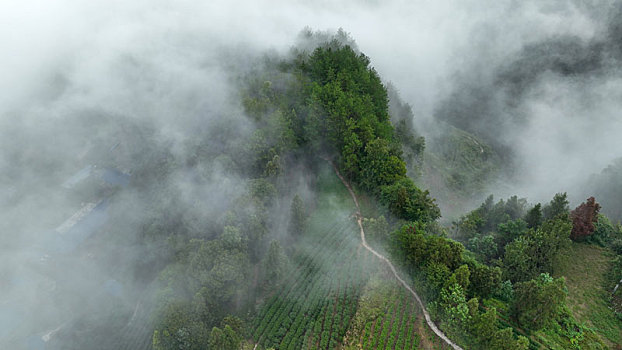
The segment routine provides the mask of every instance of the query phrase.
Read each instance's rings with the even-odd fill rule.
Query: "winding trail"
[[[331,164],[334,169],[336,174],[348,190],[356,206],[356,212],[357,222],[360,229],[360,233],[362,244],[365,248],[378,258],[383,261],[388,265],[396,279],[414,296],[422,310],[426,321],[428,325],[436,335],[454,349],[459,350],[463,350],[461,347],[451,341],[434,323],[431,318],[422,301],[416,292],[400,277],[392,263],[384,256],[377,252],[371,247],[370,247],[366,241],[365,234],[362,223],[363,218],[360,211],[360,207],[356,195],[349,184],[340,173],[335,164],[330,159],[324,158],[326,160]]]

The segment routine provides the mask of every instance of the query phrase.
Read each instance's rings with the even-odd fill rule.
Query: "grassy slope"
[[[444,217],[455,217],[461,214],[465,204],[474,199],[479,200],[488,185],[495,180],[499,172],[500,162],[499,157],[491,147],[474,135],[451,126],[447,125],[446,132],[429,141],[429,147],[426,148],[421,187],[430,190],[432,197],[436,198]]]
[[[578,322],[582,322],[593,329],[610,346],[622,346],[622,321],[616,318],[609,306],[609,294],[604,287],[604,275],[609,267],[611,255],[606,249],[593,245],[573,243],[567,254],[568,258],[559,274],[565,276],[569,292],[567,303]]]

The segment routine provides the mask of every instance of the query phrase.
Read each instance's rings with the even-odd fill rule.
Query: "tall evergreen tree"
[[[525,217],[525,220],[527,224],[528,228],[534,229],[540,226],[542,222],[543,218],[540,202],[533,207],[533,208],[529,210]]]
[[[557,193],[554,197],[549,204],[545,205],[542,210],[543,216],[545,220],[548,220],[560,217],[561,218],[567,218],[569,213],[569,202],[567,198],[567,193],[566,192],[562,193]]]
[[[287,258],[279,242],[274,239],[270,244],[263,263],[264,275],[264,283],[266,287],[270,289],[278,284],[284,276],[287,263]]]
[[[293,237],[301,236],[305,232],[307,224],[307,215],[305,206],[303,201],[301,197],[297,194],[293,197],[291,205],[290,212],[289,232]]]

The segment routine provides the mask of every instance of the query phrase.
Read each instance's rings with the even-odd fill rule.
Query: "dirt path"
[[[428,325],[436,335],[444,341],[454,349],[459,350],[463,349],[451,341],[434,323],[431,319],[430,316],[418,294],[402,279],[397,272],[393,264],[385,257],[370,247],[366,241],[365,234],[362,223],[363,218],[360,211],[359,203],[355,194],[348,182],[344,179],[335,165],[332,161],[326,159],[333,167],[337,176],[338,176],[344,185],[348,190],[355,204],[357,212],[356,211],[357,222],[360,229],[360,233],[362,244],[364,247],[379,259],[385,262],[391,270],[394,276],[413,296],[417,301],[423,312],[426,321]]]

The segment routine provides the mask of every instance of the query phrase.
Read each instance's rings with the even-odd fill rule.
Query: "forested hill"
[[[466,349],[602,349],[622,346],[622,287],[612,294],[615,285],[622,277],[622,229],[606,217],[593,196],[571,211],[566,193],[558,193],[549,203],[535,204],[517,196],[496,202],[491,195],[480,207],[465,210],[454,223],[442,223],[439,205],[456,211],[464,209],[450,201],[454,198],[485,196],[486,184],[503,166],[498,154],[479,137],[455,126],[440,128],[429,148],[415,125],[411,106],[401,101],[397,89],[386,86],[372,64],[345,32],[317,33],[305,29],[288,55],[267,54],[248,65],[234,79],[236,109],[193,127],[180,144],[163,140],[156,130],[126,122],[121,129],[138,131],[123,151],[132,172],[127,186],[108,186],[100,193],[87,186],[71,195],[104,195],[110,206],[104,236],[96,235],[85,245],[97,243],[108,250],[109,273],[119,285],[136,286],[132,293],[99,293],[96,297],[110,307],[98,313],[80,310],[71,315],[71,320],[54,332],[46,346],[51,349],[261,349],[429,349],[449,346],[430,330],[417,303],[376,255],[362,248],[357,222],[359,210],[332,168],[333,164],[351,187],[360,205],[361,222],[370,245],[394,263],[407,284],[420,294],[433,322],[455,343]],[[427,184],[443,191],[438,203],[425,188]],[[15,336],[10,344],[23,344],[22,338]]]
[[[319,202],[324,194],[324,180],[313,180],[328,164],[326,160],[334,162],[345,176],[363,192],[369,194],[371,203],[390,220],[388,225],[414,221],[424,225],[439,219],[440,211],[427,192],[419,189],[407,175],[407,164],[402,154],[407,154],[410,168],[416,167],[423,150],[422,139],[415,133],[408,113],[400,115],[395,129],[389,114],[388,92],[367,57],[343,41],[345,35],[340,33],[342,41],[333,38],[308,51],[294,48],[290,58],[267,59],[260,69],[240,78],[242,104],[255,129],[239,147],[225,148],[223,153],[210,155],[209,149],[202,152],[197,164],[214,162],[249,180],[248,192],[234,202],[226,216],[222,234],[213,238],[191,239],[194,234],[177,235],[170,262],[160,274],[164,295],[157,301],[157,326],[152,337],[155,349],[173,349],[184,341],[178,332],[186,330],[194,348],[234,348],[248,340],[278,347],[281,341],[256,332],[249,322],[263,313],[265,299],[282,287],[287,288],[288,275],[301,258],[300,251],[308,249],[306,219],[312,207],[321,210]],[[331,335],[341,344],[350,324],[347,320],[341,329]],[[369,277],[361,276],[355,287],[361,289]],[[296,186],[305,176],[301,173],[313,174],[306,184]],[[255,321],[257,327],[273,327],[259,320]],[[308,40],[318,40],[318,34],[309,34]],[[285,209],[292,214],[285,217],[280,213]],[[255,339],[248,339],[249,334],[255,334]],[[152,233],[157,235],[165,232],[158,230]],[[335,220],[327,215],[324,220]],[[348,208],[333,208],[340,211]]]

